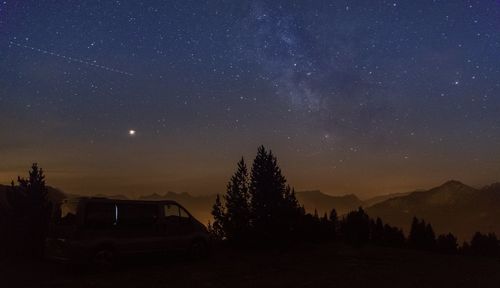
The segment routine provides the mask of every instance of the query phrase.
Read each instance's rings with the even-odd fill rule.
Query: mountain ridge
[[[367,208],[367,213],[373,217],[379,217],[389,224],[400,227],[408,233],[413,216],[422,218],[431,223],[437,234],[452,232],[461,240],[469,239],[475,231],[500,233],[500,224],[497,220],[500,216],[500,185],[496,184],[489,185],[480,189],[474,188],[456,180],[452,180],[430,189],[411,193],[405,196],[390,199]]]

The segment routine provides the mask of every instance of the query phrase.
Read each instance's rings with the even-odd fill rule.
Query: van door
[[[158,227],[159,213],[158,205],[153,203],[119,203],[117,213],[117,228],[119,236],[119,246],[123,252],[130,253],[156,251],[162,249],[162,238]]]
[[[114,203],[104,202],[91,202],[86,205],[85,209],[83,230],[84,238],[85,239],[89,240],[89,246],[96,245],[103,242],[114,243],[116,236],[116,206]]]
[[[162,223],[162,233],[164,237],[164,246],[166,250],[174,250],[185,249],[189,248],[192,236],[193,226],[192,220],[188,213],[184,209],[178,205],[173,203],[171,204],[164,204],[163,209],[164,215]]]

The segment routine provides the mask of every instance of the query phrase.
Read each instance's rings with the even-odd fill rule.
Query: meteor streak
[[[75,58],[57,53],[42,49],[22,44],[11,41],[9,41],[9,42],[11,46],[15,46],[27,49],[38,52],[44,54],[48,54],[52,56],[62,58],[68,61],[73,62],[79,63],[98,68],[112,72],[118,73],[129,76],[133,76],[133,74],[120,70],[113,68],[107,66],[101,65],[91,62],[77,58]]]

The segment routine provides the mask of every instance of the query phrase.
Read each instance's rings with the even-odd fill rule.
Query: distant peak
[[[319,190],[308,190],[306,191],[298,191],[295,193],[310,194],[325,194],[323,193]]]
[[[352,199],[360,199],[354,194],[347,194],[340,196],[340,197]]]
[[[466,186],[466,185],[459,181],[455,180],[450,180],[441,185],[441,187],[448,186],[455,187],[462,186]]]

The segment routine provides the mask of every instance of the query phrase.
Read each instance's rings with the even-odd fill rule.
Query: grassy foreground
[[[418,287],[499,287],[500,279],[500,260],[494,259],[461,256],[441,255],[417,251],[368,246],[360,249],[355,249],[339,243],[332,244],[319,244],[297,247],[283,251],[237,251],[223,248],[215,250],[213,256],[208,259],[189,261],[177,256],[136,257],[123,260],[113,271],[104,273],[92,271],[83,267],[71,267],[49,262],[26,263],[20,264],[2,263],[0,267],[0,287],[7,287],[187,287]]]

